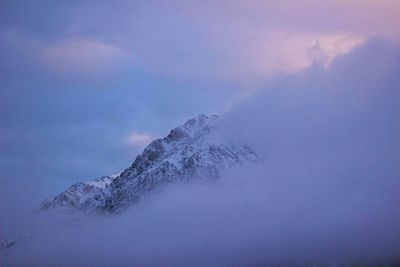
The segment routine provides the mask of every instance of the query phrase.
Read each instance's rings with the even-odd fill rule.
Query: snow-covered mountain
[[[250,162],[256,162],[260,159],[249,147],[235,144],[222,140],[215,133],[216,123],[218,116],[199,115],[198,117],[189,120],[185,124],[174,129],[165,137],[152,141],[134,161],[132,165],[119,174],[111,176],[105,176],[94,181],[76,183],[56,197],[47,200],[42,203],[42,208],[62,208],[84,210],[91,210],[103,212],[120,212],[139,199],[142,195],[163,185],[179,181],[190,181],[194,179],[217,179],[222,171],[233,166]]]
[[[54,208],[75,208],[81,210],[94,210],[100,207],[104,206],[106,197],[110,192],[110,185],[116,177],[120,176],[120,173],[114,175],[104,176],[93,181],[84,182],[80,182],[72,185],[68,189],[57,196],[44,201],[41,206],[45,209]]]

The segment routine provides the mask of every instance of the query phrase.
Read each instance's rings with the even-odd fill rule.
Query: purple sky
[[[114,172],[126,167],[149,140],[165,133],[188,118],[199,113],[224,113],[283,75],[294,74],[306,69],[317,61],[328,69],[336,57],[349,53],[375,37],[398,41],[400,34],[400,2],[395,0],[279,1],[99,1],[6,1],[0,2],[0,138],[0,179],[9,180],[21,179],[28,170],[31,179],[44,182],[50,192],[61,189],[72,182]]]
[[[328,260],[349,262],[398,260],[400,248],[400,196],[399,191],[400,163],[400,0],[237,0],[169,1],[1,0],[0,5],[0,236],[27,224],[38,235],[28,241],[13,255],[16,266],[46,265],[91,266],[131,265],[210,266],[258,265],[270,261]],[[63,190],[72,183],[115,173],[127,167],[148,142],[201,113],[222,114],[219,134],[252,147],[264,159],[260,166],[227,171],[213,187],[200,184],[171,186],[164,191],[145,199],[124,215],[113,218],[82,218],[66,230],[62,216],[27,217],[42,200]]]

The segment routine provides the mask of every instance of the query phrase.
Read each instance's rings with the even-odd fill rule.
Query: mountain
[[[117,213],[122,211],[138,200],[145,193],[177,181],[190,181],[196,179],[218,179],[222,171],[239,164],[259,161],[259,156],[248,147],[223,140],[216,134],[216,123],[218,116],[199,115],[198,117],[188,120],[185,124],[174,129],[165,137],[154,140],[147,146],[141,154],[137,156],[132,165],[117,175],[102,177],[93,181],[76,183],[56,197],[47,200],[42,203],[42,207],[46,209],[55,208],[60,208]]]
[[[72,208],[82,210],[95,210],[100,207],[104,206],[106,197],[110,192],[110,185],[114,179],[118,177],[120,173],[114,175],[104,176],[93,181],[75,183],[66,190],[57,196],[44,201],[42,204],[42,208],[46,209],[55,208]]]

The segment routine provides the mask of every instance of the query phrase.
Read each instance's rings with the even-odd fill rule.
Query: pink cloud
[[[289,0],[276,1],[268,0],[224,0],[216,1],[207,0],[203,1],[172,1],[170,5],[156,5],[148,4],[145,15],[153,20],[143,23],[147,19],[139,15],[132,19],[139,30],[135,31],[137,39],[126,45],[139,51],[137,58],[145,68],[157,74],[169,77],[189,78],[202,80],[210,78],[244,80],[250,81],[269,74],[294,72],[309,67],[316,57],[327,67],[338,56],[349,52],[372,37],[381,37],[396,38],[400,36],[400,28],[394,25],[400,25],[400,2],[395,0],[334,0],[330,1],[304,0],[295,1]]]

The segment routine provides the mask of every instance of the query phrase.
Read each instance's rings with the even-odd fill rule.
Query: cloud
[[[234,137],[254,147],[265,160],[266,169],[228,174],[221,182],[221,188],[197,186],[172,188],[122,218],[100,224],[78,220],[87,232],[70,227],[71,239],[51,233],[26,243],[26,252],[19,260],[45,263],[76,259],[75,265],[97,261],[107,263],[115,260],[150,264],[164,259],[184,265],[192,265],[196,262],[214,263],[263,261],[275,247],[294,256],[329,258],[328,249],[342,253],[340,258],[390,258],[399,251],[392,236],[398,236],[398,219],[394,203],[398,203],[398,140],[397,121],[399,117],[399,51],[396,46],[370,40],[378,35],[390,40],[400,38],[399,2],[395,0],[269,1],[123,1],[111,6],[108,1],[43,1],[39,3],[5,0],[0,3],[0,79],[1,154],[2,212],[7,230],[25,219],[18,213],[25,213],[24,202],[37,203],[36,199],[58,192],[71,183],[114,172],[129,165],[150,133],[165,132],[196,113],[215,113],[237,98],[225,116],[226,138]],[[347,256],[337,245],[347,249]],[[298,247],[314,250],[314,254]],[[55,256],[49,259],[51,248]]]
[[[62,2],[55,6],[49,4],[43,9],[9,3],[4,6],[4,29],[19,30],[48,45],[50,62],[61,68],[63,62],[79,71],[90,69],[102,72],[112,61],[116,64],[124,57],[134,61],[133,65],[124,65],[123,69],[134,68],[138,66],[155,76],[179,81],[230,80],[234,79],[236,83],[243,83],[243,87],[249,87],[254,80],[263,80],[267,74],[286,73],[301,70],[309,66],[311,48],[320,47],[326,61],[330,62],[338,55],[355,47],[366,40],[375,37],[395,39],[400,37],[399,27],[392,27],[400,23],[398,15],[400,8],[397,0],[374,1],[338,0],[324,2],[313,0],[291,1],[241,1],[204,1],[200,2],[175,0],[167,3],[125,1],[120,5],[109,5],[103,1],[99,1],[95,4]],[[51,23],[42,19],[42,11],[50,14]],[[29,8],[29,16],[21,16]],[[48,30],[43,34],[43,26]]]
[[[120,66],[124,61],[124,57],[129,56],[122,49],[116,46],[93,40],[87,39],[75,39],[71,40],[62,40],[54,44],[52,44],[44,48],[43,53],[44,60],[48,65],[49,69],[58,71],[59,72],[87,74],[110,74],[106,72],[114,71],[116,67],[122,68]]]
[[[327,67],[331,64],[336,57],[347,53],[365,42],[363,38],[349,35],[331,34],[322,34],[290,32],[281,32],[277,32],[260,35],[259,40],[253,40],[252,44],[249,41],[249,51],[242,60],[248,63],[252,73],[262,77],[270,76],[274,74],[283,74],[301,71],[309,67],[316,61]]]
[[[145,54],[150,53],[143,61],[144,66],[148,67],[167,76],[201,78],[218,77],[222,79],[251,80],[262,79],[271,74],[292,72],[306,69],[312,60],[310,56],[310,51],[317,44],[321,49],[328,64],[338,55],[349,51],[371,37],[399,38],[400,32],[391,26],[397,24],[399,20],[396,11],[400,10],[397,1],[334,1],[324,2],[308,0],[304,1],[203,1],[199,3],[177,1],[179,8],[172,10],[165,8],[164,13],[174,12],[179,16],[162,27],[170,34],[151,36],[162,39],[164,44],[161,54],[155,53],[157,59],[161,59],[169,65],[168,69],[160,69],[157,63],[151,55],[156,50],[155,43],[145,49]],[[179,28],[174,26],[180,22],[194,25],[194,30],[187,33],[185,27]],[[172,61],[167,58],[170,54],[176,56],[177,60]],[[182,50],[174,50],[181,46]],[[160,21],[154,24],[159,25]],[[196,43],[191,42],[196,39]],[[154,30],[158,29],[155,25]]]
[[[174,184],[145,197],[123,215],[113,217],[85,216],[79,213],[75,216],[47,213],[35,219],[31,238],[22,243],[6,260],[8,265],[27,266],[34,264],[42,266],[66,265],[83,266],[137,265],[144,266],[170,265],[175,266],[257,266],[269,263],[280,263],[375,264],[398,262],[400,247],[398,242],[400,217],[398,212],[399,194],[400,127],[398,119],[400,114],[399,67],[400,61],[399,46],[374,40],[337,59],[327,69],[317,64],[301,73],[287,75],[283,79],[251,97],[224,115],[217,131],[223,138],[250,145],[263,159],[263,163],[238,168],[224,172],[220,180],[211,184],[206,181],[188,184]],[[143,139],[142,134],[136,134],[138,140]]]
[[[150,134],[146,133],[142,133],[134,132],[127,137],[126,142],[128,145],[132,145],[136,147],[143,148],[150,143],[150,142],[153,138]]]

